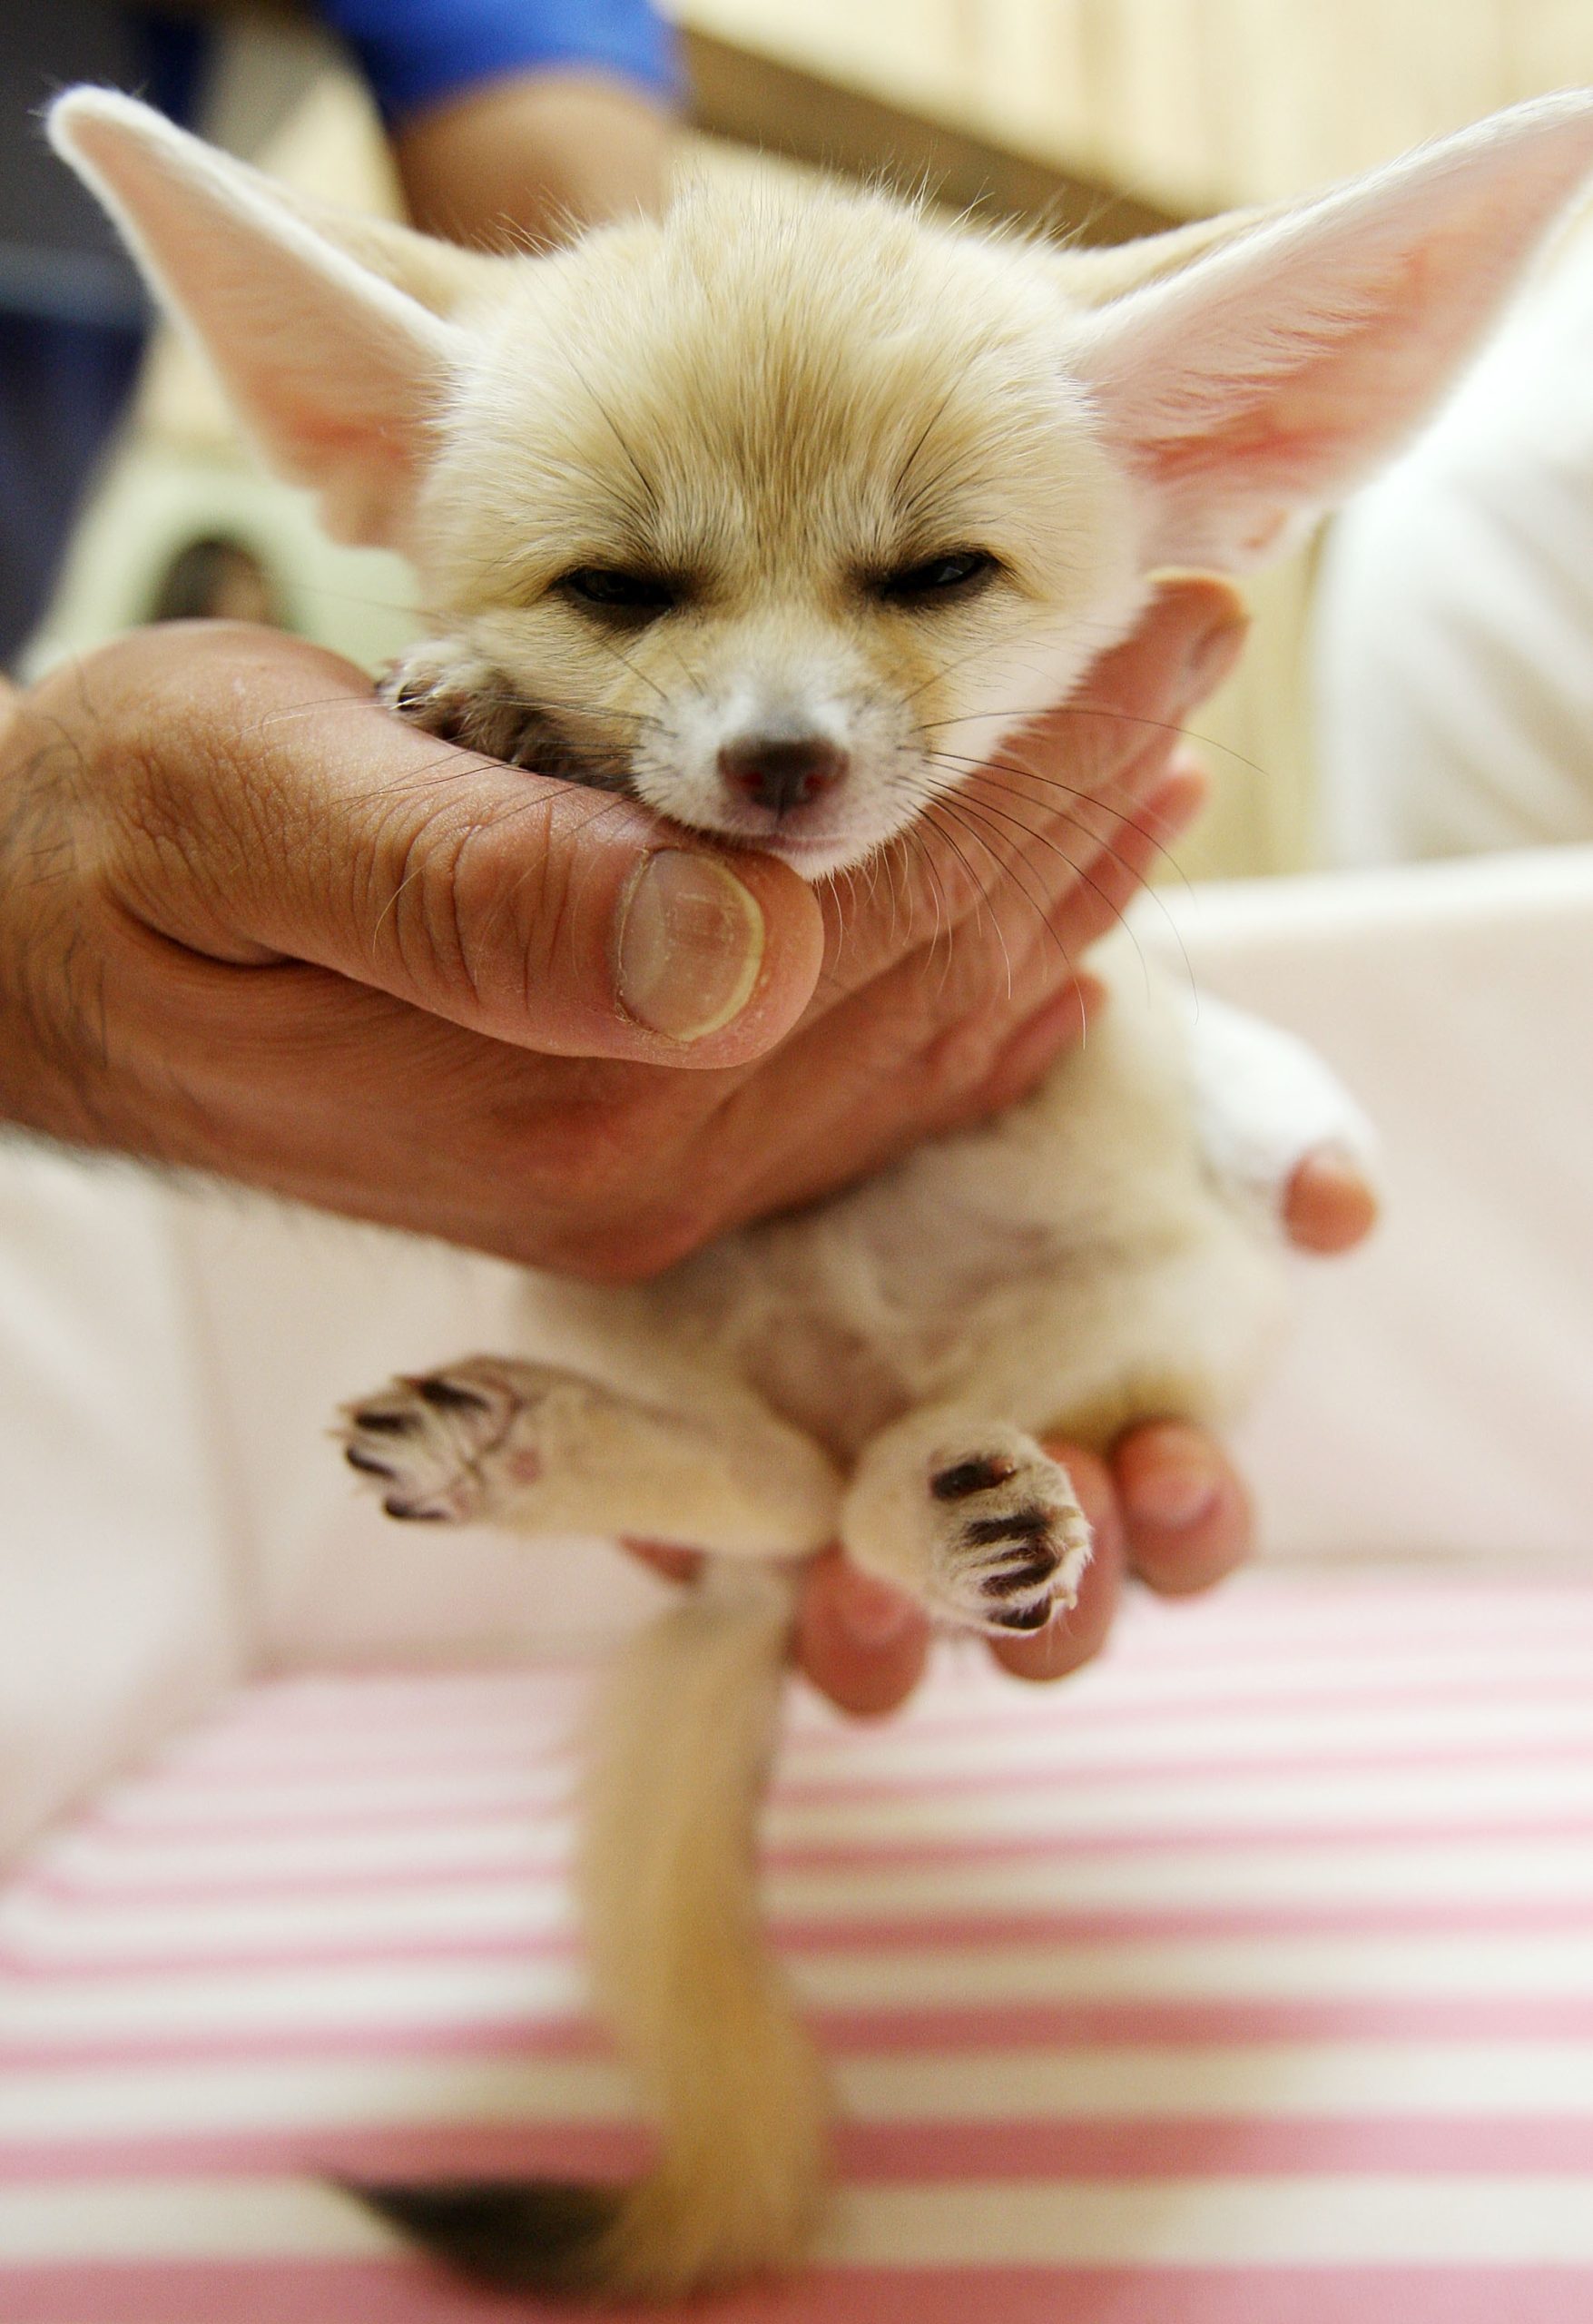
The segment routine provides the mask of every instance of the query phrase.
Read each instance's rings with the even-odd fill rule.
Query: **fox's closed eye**
[[[904,606],[925,606],[972,596],[986,587],[1002,570],[998,558],[983,549],[958,549],[872,576],[868,585],[872,595],[888,603]]]
[[[684,592],[679,582],[659,573],[615,567],[585,566],[570,570],[554,584],[555,590],[600,619],[636,625],[655,619],[677,606]]]

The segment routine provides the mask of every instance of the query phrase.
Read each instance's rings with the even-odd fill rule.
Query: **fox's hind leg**
[[[902,1588],[945,1619],[994,1634],[1038,1630],[1074,1601],[1089,1556],[1090,1531],[1065,1470],[1026,1432],[949,1407],[921,1412],[883,1433],[866,1449],[841,1507],[841,1539],[855,1562]]]
[[[342,1408],[339,1425],[347,1460],[381,1495],[387,1512],[397,1518],[487,1524],[524,1532],[575,1532],[648,1538],[728,1555],[790,1555],[819,1548],[834,1535],[839,1491],[835,1472],[817,1446],[770,1413],[756,1399],[727,1384],[688,1410],[648,1402],[569,1369],[509,1358],[474,1356],[419,1376],[406,1376]]]

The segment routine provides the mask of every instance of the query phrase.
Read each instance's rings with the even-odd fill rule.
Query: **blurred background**
[[[933,186],[950,203],[973,203],[1090,239],[1115,240],[1219,209],[1285,197],[1365,166],[1526,95],[1593,79],[1593,11],[1581,0],[1340,0],[1329,10],[1270,0],[674,0],[689,89],[680,168],[819,167]],[[166,338],[153,349],[133,423],[108,465],[33,658],[36,665],[152,615],[211,609],[277,619],[375,669],[411,634],[408,573],[395,559],[329,547],[301,500],[257,472],[199,366]],[[1196,723],[1214,779],[1213,806],[1179,856],[1191,877],[1301,870],[1322,859],[1319,787],[1305,671],[1316,545],[1253,586],[1257,633],[1239,675]],[[267,12],[230,38],[206,113],[208,131],[306,190],[398,214],[395,181],[366,92],[330,43],[285,12]]]

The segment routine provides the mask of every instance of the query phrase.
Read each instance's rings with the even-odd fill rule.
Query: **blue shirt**
[[[149,318],[136,276],[93,204],[46,148],[29,118],[54,90],[82,79],[135,91],[181,122],[192,121],[202,87],[210,38],[192,19],[100,0],[54,0],[37,9],[27,0],[0,0],[0,669],[9,665],[46,606],[80,496],[124,407],[138,369]],[[320,19],[349,45],[389,125],[481,84],[530,71],[572,69],[604,72],[664,95],[677,89],[671,35],[649,0],[318,0]]]
[[[394,123],[473,85],[529,69],[585,68],[605,71],[658,93],[673,93],[676,74],[670,34],[647,0],[320,0],[320,15],[351,45],[385,120]]]

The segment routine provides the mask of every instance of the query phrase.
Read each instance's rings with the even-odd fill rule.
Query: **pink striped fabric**
[[[722,2324],[1587,2324],[1593,2312],[1593,1580],[1431,1575],[1255,1578],[1201,1604],[1136,1606],[1106,1662],[1054,1691],[1003,1683],[973,1651],[948,1651],[908,1716],[861,1728],[797,1700],[769,1827],[768,1895],[782,1946],[835,2064],[845,2116],[835,2216],[810,2274],[712,2305]],[[567,1727],[585,1682],[570,1671],[336,1675],[254,1686],[53,1836],[0,1894],[0,2319],[19,2324],[469,2324],[545,2310],[475,2296],[413,2259],[333,2191],[339,2176],[633,2169],[642,2150],[624,2081],[587,2016],[567,1898]]]

